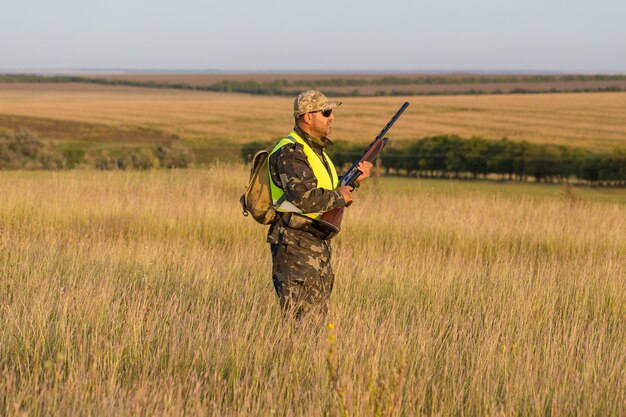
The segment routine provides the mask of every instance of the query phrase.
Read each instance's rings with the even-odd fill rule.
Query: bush
[[[41,142],[35,134],[25,129],[20,129],[14,133],[0,133],[0,169],[63,169],[66,165],[66,160],[58,149],[54,146]]]
[[[132,168],[138,170],[146,170],[159,167],[161,163],[152,150],[148,148],[140,148],[134,152],[130,155],[132,163]]]
[[[189,159],[185,156],[183,152],[177,149],[173,150],[167,147],[158,148],[157,154],[150,148],[144,147],[131,150],[125,149],[105,149],[92,151],[87,154],[86,159],[91,166],[101,170],[146,170],[156,168],[163,166],[160,157],[168,164],[167,168],[183,168],[187,167]]]
[[[128,151],[128,149],[107,149],[95,150],[87,153],[86,158],[89,165],[97,169],[104,170],[146,170],[159,167],[159,161],[154,152],[149,148],[139,148]]]
[[[36,135],[25,129],[20,129],[16,132],[0,132],[0,169],[62,169],[68,167],[73,167],[84,162],[89,166],[102,170],[146,170],[160,167],[171,168],[186,168],[194,162],[193,154],[181,142],[175,142],[169,146],[159,146],[155,152],[151,147],[130,148],[126,147],[120,148],[93,149],[87,152],[84,148],[66,147],[65,153],[55,146],[40,141]]]
[[[110,152],[106,149],[102,150],[88,152],[85,157],[86,162],[91,166],[97,169],[102,170],[112,170],[117,169],[117,159],[110,155]]]
[[[160,163],[160,166],[168,169],[179,168],[186,168],[193,163],[194,159],[192,152],[179,142],[175,142],[168,146],[160,146],[157,150],[157,156]]]

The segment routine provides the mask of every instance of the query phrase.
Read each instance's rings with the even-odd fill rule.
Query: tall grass
[[[355,204],[347,210],[342,232],[333,243],[336,281],[328,317],[294,325],[282,321],[270,278],[270,258],[262,227],[242,217],[237,201],[247,173],[241,166],[215,166],[210,169],[166,172],[0,172],[0,415],[224,415],[233,416],[406,415],[572,415],[623,416],[626,412],[625,330],[626,296],[626,213],[623,192],[600,193],[583,189],[395,179],[369,180],[355,195]]]

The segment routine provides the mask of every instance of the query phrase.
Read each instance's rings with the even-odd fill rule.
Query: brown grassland
[[[292,98],[172,90],[71,84],[0,84],[0,128],[9,128],[21,123],[26,127],[49,123],[69,123],[65,129],[57,128],[61,133],[43,139],[70,140],[91,140],[86,131],[115,129],[135,133],[139,144],[145,132],[167,138],[175,135],[197,146],[210,144],[228,147],[251,141],[268,141],[285,134],[293,122],[291,114]],[[399,142],[440,134],[456,134],[466,137],[474,135],[489,139],[509,139],[583,147],[606,151],[626,144],[626,93],[566,93],[562,94],[408,97],[376,97],[346,98],[338,111],[332,138],[366,144],[376,135],[405,99],[411,101],[411,106],[391,133],[392,141]],[[128,134],[119,134],[119,142],[133,141]],[[92,129],[73,128],[76,123],[90,125]],[[116,141],[114,132],[107,141]]]
[[[0,416],[422,416],[626,416],[626,190],[531,184],[442,181],[404,178],[371,178],[355,194],[355,204],[347,209],[342,232],[333,242],[336,280],[328,316],[294,324],[282,320],[270,278],[271,261],[264,228],[243,217],[238,202],[249,172],[240,164],[213,163],[206,169],[137,172],[61,171],[56,172],[0,171]],[[110,144],[162,144],[180,137],[190,145],[236,147],[253,140],[265,141],[284,135],[293,123],[291,98],[76,84],[0,84],[0,130],[27,127],[50,141]],[[626,93],[410,97],[411,106],[389,135],[399,143],[441,133],[578,146],[603,151],[626,146]],[[332,139],[368,144],[406,98],[346,98],[338,111]]]
[[[536,185],[450,182],[394,178],[371,179],[355,194],[355,204],[347,210],[342,233],[333,241],[336,282],[328,317],[295,324],[282,321],[270,278],[270,258],[262,227],[243,217],[237,201],[248,172],[242,165],[215,165],[206,170],[131,172],[0,172],[0,416],[136,415],[251,416],[492,416],[623,416],[626,412],[626,328],[623,323],[626,312],[626,195],[624,191]]]

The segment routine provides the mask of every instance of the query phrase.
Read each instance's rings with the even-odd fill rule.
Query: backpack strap
[[[285,200],[286,202],[286,195],[283,189],[283,195],[277,200],[276,207],[280,206]],[[292,136],[290,135],[286,137],[283,139],[288,139],[295,144],[297,143],[296,139]]]

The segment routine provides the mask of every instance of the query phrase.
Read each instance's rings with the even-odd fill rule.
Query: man
[[[267,239],[270,244],[273,264],[272,279],[284,313],[299,318],[305,313],[314,310],[325,313],[334,282],[334,276],[331,265],[331,248],[328,231],[323,228],[318,220],[324,212],[352,203],[351,187],[338,187],[339,181],[332,162],[325,152],[325,148],[332,143],[328,137],[332,129],[332,123],[335,117],[333,110],[342,102],[329,100],[324,94],[315,90],[308,90],[298,95],[294,101],[295,127],[289,135],[278,142],[268,158],[273,202],[278,207],[278,214],[269,229]],[[364,161],[358,168],[362,173],[357,182],[369,177],[372,164]]]

